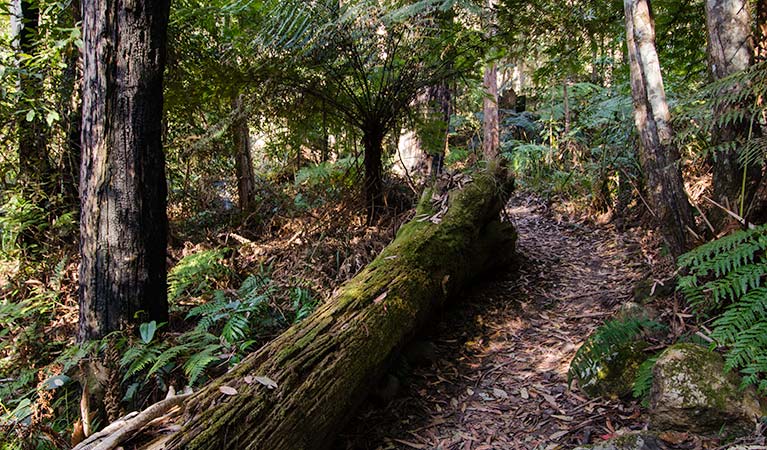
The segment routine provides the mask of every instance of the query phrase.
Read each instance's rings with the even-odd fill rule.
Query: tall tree
[[[679,150],[673,144],[670,117],[655,44],[655,28],[649,0],[624,0],[627,40],[635,123],[640,137],[640,160],[649,192],[651,205],[662,234],[673,256],[678,256],[689,248],[688,229],[694,225],[691,206],[687,198],[681,174]]]
[[[738,161],[739,149],[745,145],[749,137],[751,126],[750,118],[747,114],[730,120],[720,121],[725,116],[733,116],[734,109],[746,109],[748,105],[730,104],[714,110],[713,144],[716,148],[713,166],[713,187],[715,199],[722,205],[728,205],[730,209],[745,215],[744,206],[748,204],[753,195],[761,177],[761,166],[754,164],[741,167]],[[751,19],[747,0],[706,0],[705,5],[708,40],[709,69],[715,81],[746,69],[753,63],[754,53],[751,30]],[[717,208],[712,216],[720,226],[729,216]],[[729,87],[729,91],[737,91],[745,88],[745,86],[734,84]]]
[[[496,61],[490,61],[484,69],[483,83],[485,94],[483,101],[483,154],[485,159],[489,161],[497,158],[499,149],[499,127],[498,104],[498,87],[497,80],[498,76],[497,65]],[[491,40],[495,35],[495,0],[487,0],[487,5],[488,10],[487,19],[487,34]]]
[[[28,188],[35,188],[46,182],[51,170],[47,148],[45,119],[36,111],[35,102],[42,97],[43,85],[41,78],[36,75],[36,70],[33,65],[31,56],[37,53],[38,30],[40,23],[40,9],[34,0],[14,0],[12,20],[16,51],[18,55],[17,60],[19,71],[18,87],[23,103],[18,109],[25,115],[18,125],[18,152],[20,181]]]
[[[239,206],[241,211],[246,212],[252,209],[255,205],[255,178],[252,164],[250,135],[247,112],[243,106],[243,100],[241,94],[233,101],[236,117],[232,125],[231,131],[234,143],[236,155],[235,164],[236,168]]]
[[[84,75],[81,186],[81,243],[79,340],[93,339],[142,320],[167,321],[166,264],[167,217],[166,212],[166,185],[161,135],[163,69],[164,70],[170,0],[96,0],[83,3]]]

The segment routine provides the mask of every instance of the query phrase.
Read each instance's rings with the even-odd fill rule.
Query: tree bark
[[[747,104],[725,106],[714,111],[714,123],[712,143],[715,149],[713,160],[713,194],[717,202],[744,216],[744,205],[748,205],[759,183],[761,176],[761,167],[753,164],[744,168],[738,162],[739,149],[744,147],[749,137],[751,125],[748,117],[718,125],[719,118],[735,109],[748,108]],[[709,69],[714,80],[718,80],[748,68],[753,62],[754,51],[751,36],[751,20],[747,0],[706,0],[705,5],[708,40]],[[709,216],[715,225],[721,227],[729,220],[729,215],[716,207]],[[747,87],[737,85],[730,87],[733,92]]]
[[[755,44],[756,52],[756,59],[760,62],[767,60],[767,0],[756,0],[756,40]]]
[[[624,0],[624,5],[626,20],[627,40],[635,123],[640,139],[640,160],[649,192],[650,202],[661,232],[671,253],[675,258],[689,249],[688,229],[694,229],[692,210],[685,191],[681,173],[679,150],[673,145],[670,117],[661,75],[660,66],[655,45],[655,30],[649,0]]]
[[[483,155],[486,161],[491,161],[497,158],[499,153],[499,128],[498,105],[497,66],[494,62],[485,68],[484,79],[485,97],[483,103]]]
[[[485,94],[483,102],[483,156],[486,161],[492,161],[498,158],[499,150],[499,126],[497,72],[497,64],[493,62],[487,65],[484,70],[483,83]],[[495,6],[496,0],[487,0],[486,4],[488,9],[487,34],[491,40],[495,35]]]
[[[255,205],[255,179],[251,154],[250,130],[249,130],[247,117],[242,110],[242,97],[237,96],[234,101],[234,107],[238,114],[237,118],[232,125],[232,132],[236,153],[236,164],[238,192],[238,197],[240,210],[244,212],[250,211]]]
[[[401,228],[395,240],[362,272],[338,289],[332,297],[314,313],[250,356],[224,376],[214,381],[187,401],[182,419],[183,427],[166,445],[167,450],[216,449],[307,450],[329,448],[334,435],[362,401],[369,389],[383,374],[392,356],[428,319],[433,312],[470,279],[482,271],[507,261],[512,254],[516,236],[511,225],[499,222],[499,213],[510,193],[511,182],[500,170],[494,176],[480,173],[462,189],[450,193],[449,207],[438,224],[416,219]],[[420,203],[418,214],[434,214],[430,191]]]
[[[20,73],[18,83],[18,88],[24,103],[19,106],[19,110],[23,112],[18,127],[19,180],[23,188],[29,192],[37,190],[45,191],[45,184],[50,181],[51,171],[51,165],[47,149],[47,129],[44,118],[35,107],[35,102],[43,96],[43,82],[34,75],[34,68],[28,66],[27,60],[19,58],[18,62]],[[20,54],[33,55],[37,53],[37,39],[40,17],[40,9],[30,0],[14,0],[13,24],[16,50]],[[26,120],[26,113],[31,109],[35,112],[30,121]]]
[[[162,91],[163,70],[165,65],[169,0],[99,0],[84,3],[83,25],[84,59],[83,112],[81,184],[81,243],[79,340],[99,338],[112,331],[149,320],[167,321],[166,268],[165,264],[167,232],[165,167],[161,141]]]

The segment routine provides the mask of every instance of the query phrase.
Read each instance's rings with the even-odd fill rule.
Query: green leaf
[[[27,113],[25,118],[27,122],[30,122],[34,120],[36,114],[34,110],[29,110]]]
[[[142,323],[139,328],[140,336],[143,343],[147,344],[151,342],[157,329],[157,325],[156,321],[152,321],[148,323]]]
[[[60,115],[55,111],[49,111],[46,117],[46,121],[48,125],[48,126],[52,126],[52,124],[60,119]]]

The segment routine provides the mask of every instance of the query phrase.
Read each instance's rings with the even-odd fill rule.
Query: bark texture
[[[635,122],[640,140],[640,160],[644,174],[652,208],[662,234],[673,257],[678,256],[689,248],[688,226],[691,230],[694,226],[692,210],[685,191],[681,173],[679,152],[672,142],[673,135],[670,123],[670,115],[666,99],[655,43],[655,31],[649,0],[624,0],[627,35],[627,41]]]
[[[382,162],[383,148],[383,143],[385,132],[377,127],[370,127],[365,130],[362,138],[362,142],[364,150],[364,192],[368,218],[368,222],[372,223],[378,216],[381,210],[384,206],[383,185],[383,166]]]
[[[234,108],[238,112],[238,116],[232,125],[232,131],[233,139],[236,151],[236,164],[239,206],[241,211],[246,212],[254,208],[255,204],[255,179],[251,154],[251,148],[250,133],[247,118],[243,110],[242,97],[237,97],[234,102]]]
[[[708,40],[709,69],[713,78],[718,80],[746,69],[753,63],[754,50],[751,35],[751,20],[747,0],[706,0],[705,5]],[[741,215],[745,215],[741,205],[748,205],[761,178],[761,168],[755,164],[744,169],[738,162],[739,149],[743,148],[749,136],[750,122],[749,117],[738,120],[729,121],[723,125],[714,125],[712,143],[716,149],[713,164],[713,193],[716,201]],[[729,216],[718,208],[711,213],[712,222],[722,227]],[[723,110],[715,110],[713,119],[716,124],[723,115],[731,113],[731,109],[748,108],[746,104],[729,106]],[[735,84],[731,89],[736,91],[746,88]],[[742,188],[745,176],[745,191]]]
[[[84,74],[81,185],[81,247],[79,340],[98,338],[127,324],[150,320],[167,321],[166,272],[166,185],[161,141],[162,83],[166,52],[166,34],[169,10],[169,0],[100,0],[83,3]]]
[[[516,236],[511,225],[499,222],[499,213],[509,194],[511,182],[501,170],[494,175],[480,174],[462,189],[451,193],[448,209],[439,224],[416,219],[402,227],[395,240],[363,271],[336,291],[333,297],[308,318],[288,330],[275,340],[247,358],[242,363],[195,395],[186,404],[182,429],[167,444],[166,449],[217,449],[304,450],[329,448],[335,435],[377,379],[385,374],[385,366],[397,349],[422,326],[432,313],[471,278],[487,268],[503,263],[512,255]],[[418,214],[432,214],[431,193],[427,193],[419,206]]]
[[[485,97],[483,103],[483,153],[485,160],[490,161],[498,158],[499,148],[499,128],[498,105],[497,66],[494,62],[485,68],[484,77]]]

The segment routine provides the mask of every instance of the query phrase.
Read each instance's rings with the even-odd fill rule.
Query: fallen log
[[[511,180],[502,168],[476,174],[465,186],[448,194],[447,201],[433,203],[430,193],[420,202],[415,219],[402,227],[394,240],[373,262],[354,278],[337,289],[333,296],[313,314],[281,335],[186,401],[181,428],[166,444],[167,449],[210,449],[311,450],[329,448],[334,437],[377,380],[385,373],[387,363],[401,347],[450,296],[458,292],[471,278],[492,267],[509,261],[516,239],[513,226],[499,221],[499,214],[511,191]],[[441,205],[444,211],[434,211]]]

